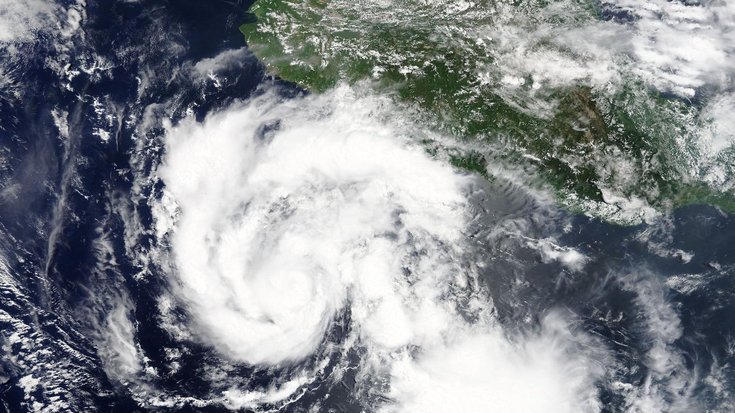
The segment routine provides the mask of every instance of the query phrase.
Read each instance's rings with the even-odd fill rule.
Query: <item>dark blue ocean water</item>
[[[185,0],[125,2],[89,0],[81,33],[65,41],[63,51],[55,34],[40,32],[37,39],[0,56],[4,68],[10,69],[21,93],[16,99],[0,93],[0,253],[4,259],[0,287],[0,412],[34,411],[33,401],[63,411],[228,411],[223,406],[187,404],[152,408],[135,399],[126,386],[107,376],[93,333],[109,309],[100,298],[125,290],[132,303],[136,342],[152,368],[165,370],[167,349],[181,345],[162,328],[156,315],[158,299],[168,282],[164,274],[138,275],[146,270],[129,253],[146,251],[154,242],[149,201],[160,196],[161,184],[146,186],[134,197],[136,179],[159,163],[163,149],[160,124],[140,135],[139,124],[149,117],[183,118],[190,109],[200,120],[208,113],[259,93],[264,83],[276,87],[285,99],[305,92],[268,75],[261,64],[244,50],[242,59],[217,73],[225,86],[191,80],[184,69],[188,65],[246,45],[236,26],[247,20],[250,2]],[[723,406],[727,398],[696,382],[716,367],[721,369],[724,388],[735,387],[735,316],[735,217],[708,206],[696,205],[682,208],[655,224],[623,227],[557,210],[549,212],[510,184],[480,184],[490,196],[473,200],[478,215],[475,253],[487,260],[482,279],[492,296],[500,320],[509,330],[531,328],[540,316],[553,310],[572,313],[580,329],[595,336],[613,351],[619,367],[600,387],[605,412],[621,411],[622,397],[609,384],[618,379],[641,384],[647,375],[644,357],[655,343],[641,290],[661,297],[680,319],[682,334],[670,343],[685,359],[684,373],[696,381],[689,387],[705,409]],[[202,368],[222,362],[214,350],[197,343],[186,343],[188,351],[179,358],[181,368],[148,384],[165,393],[206,399],[222,389],[202,375]],[[491,231],[508,220],[522,220],[524,234],[537,239],[559,233],[561,246],[572,246],[590,258],[582,272],[569,272],[558,262],[544,262],[537,252],[516,237]],[[354,379],[347,373],[339,386],[328,387],[316,381],[296,404],[272,407],[287,411],[306,411],[318,401],[324,411],[361,411],[366,407],[353,394]],[[288,373],[288,367],[263,370],[237,364],[228,375],[257,389]],[[81,71],[66,79],[49,66],[49,61],[65,62],[72,70],[104,62],[106,70]],[[342,314],[329,334],[336,343],[349,327],[349,314]],[[62,139],[53,115],[63,112],[68,120],[68,137]],[[31,374],[42,382],[28,395],[22,379]],[[133,220],[141,229],[132,246],[125,244]],[[99,127],[114,131],[106,142],[94,133]],[[103,232],[110,248],[102,251],[95,242]],[[116,265],[101,268],[100,255]]]

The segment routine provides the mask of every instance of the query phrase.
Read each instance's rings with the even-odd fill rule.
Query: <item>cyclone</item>
[[[6,0],[0,12],[0,412],[232,412],[725,413],[735,410],[735,286],[733,175],[733,7],[725,1],[451,0],[323,1],[259,0],[246,2],[183,0]]]
[[[318,349],[339,312],[349,312],[354,345],[365,349],[365,359],[358,366],[365,378],[384,380],[385,393],[399,402],[377,407],[386,411],[441,411],[446,407],[424,394],[432,387],[447,387],[470,411],[491,405],[511,411],[544,411],[551,402],[559,412],[595,411],[595,388],[587,385],[600,371],[585,357],[563,360],[575,340],[554,335],[570,334],[561,320],[549,320],[552,330],[521,344],[509,342],[492,316],[492,306],[481,291],[471,292],[477,276],[463,257],[472,178],[431,159],[416,142],[418,131],[402,127],[385,108],[386,102],[371,96],[358,96],[348,88],[339,88],[330,95],[283,102],[268,93],[249,102],[237,104],[200,122],[185,121],[167,131],[167,152],[159,173],[167,188],[163,200],[172,216],[160,218],[162,224],[171,223],[173,227],[159,231],[170,236],[174,286],[178,298],[195,320],[197,336],[234,360],[262,366],[298,363]],[[549,391],[532,401],[522,399],[516,387],[537,382]],[[503,398],[496,400],[473,389],[476,383],[502,389]],[[560,384],[557,369],[582,371],[579,381]],[[488,354],[475,371],[466,371],[475,354]],[[536,340],[559,342],[542,351]]]
[[[171,244],[177,279],[181,284],[181,296],[197,315],[207,336],[238,358],[249,363],[275,363],[299,360],[315,349],[335,315],[350,301],[361,305],[361,323],[381,328],[375,339],[401,346],[409,337],[393,337],[390,331],[409,336],[409,319],[423,317],[407,308],[409,284],[401,280],[403,270],[415,273],[416,280],[438,286],[440,281],[467,276],[452,273],[445,245],[454,244],[461,236],[464,210],[463,189],[468,180],[422,154],[422,150],[399,140],[399,130],[372,120],[370,103],[347,99],[345,108],[336,108],[325,99],[312,98],[298,104],[278,102],[268,94],[252,102],[209,117],[202,124],[187,121],[167,131],[167,154],[160,172],[168,194],[177,205]],[[420,257],[410,257],[417,249],[425,250]],[[432,296],[412,299],[416,305]]]

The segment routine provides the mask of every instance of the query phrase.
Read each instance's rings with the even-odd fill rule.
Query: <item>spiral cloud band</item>
[[[167,130],[165,162],[159,173],[166,187],[161,209],[169,208],[169,217],[158,216],[160,233],[170,233],[174,288],[193,319],[200,339],[233,360],[252,365],[280,365],[296,363],[316,351],[338,312],[349,310],[353,341],[367,350],[361,377],[372,375],[387,379],[388,411],[433,411],[461,399],[467,412],[494,405],[506,412],[546,412],[550,403],[560,411],[595,411],[594,372],[581,357],[569,357],[564,327],[549,330],[519,346],[508,341],[492,319],[492,304],[475,288],[469,288],[474,278],[462,261],[463,230],[468,220],[468,192],[472,179],[431,158],[422,147],[412,144],[418,137],[384,107],[389,103],[373,97],[358,97],[353,89],[339,88],[326,95],[283,101],[269,93],[211,116],[201,123],[189,120]],[[522,396],[522,382],[549,389],[533,401]],[[440,397],[431,389],[445,389]],[[574,380],[565,379],[574,370]]]

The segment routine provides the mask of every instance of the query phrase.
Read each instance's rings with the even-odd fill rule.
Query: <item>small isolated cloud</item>
[[[588,257],[573,248],[569,247],[559,246],[550,238],[538,240],[530,241],[526,244],[537,250],[541,255],[544,262],[558,262],[566,268],[572,271],[581,271],[589,260]]]

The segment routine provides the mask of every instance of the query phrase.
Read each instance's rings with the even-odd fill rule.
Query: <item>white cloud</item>
[[[478,29],[478,33],[493,40],[487,52],[495,57],[491,71],[498,65],[504,77],[530,76],[534,82],[555,87],[578,83],[586,83],[601,89],[614,87],[625,78],[639,79],[664,92],[671,92],[684,97],[693,97],[701,87],[725,88],[732,85],[735,72],[735,3],[722,1],[688,4],[678,1],[656,0],[642,2],[635,0],[605,0],[600,4],[603,9],[626,14],[630,17],[625,21],[601,21],[590,17],[587,10],[575,8],[570,2],[560,2],[547,6],[532,16],[525,16],[513,7],[507,7],[493,25]],[[544,21],[550,16],[558,16],[548,22]]]
[[[695,384],[693,376],[687,371],[684,356],[674,343],[684,334],[679,316],[666,296],[667,287],[658,279],[658,275],[645,271],[636,274],[630,274],[621,278],[623,287],[637,295],[634,301],[646,328],[647,339],[650,344],[643,361],[647,369],[643,385],[635,388],[628,387],[626,393],[629,411],[639,413],[652,413],[664,411],[677,412],[686,412],[695,411],[697,403],[692,399],[692,389]]]
[[[608,0],[603,3],[612,6],[618,10],[624,10],[636,17],[631,38],[637,73],[646,81],[659,89],[666,90],[685,96],[694,96],[698,88],[709,84],[717,87],[731,85],[735,66],[735,3],[723,1],[713,1],[700,4],[687,4],[677,1],[656,0],[643,2],[628,0]]]
[[[544,329],[540,334],[527,337],[520,343],[514,344],[496,331],[479,334],[475,332],[460,336],[446,346],[439,346],[419,355],[415,360],[406,357],[393,365],[390,397],[399,400],[399,405],[386,408],[389,412],[424,413],[458,411],[471,413],[492,412],[517,413],[572,413],[599,412],[601,407],[597,392],[592,382],[602,374],[602,365],[589,362],[588,355],[573,346],[580,338],[569,335],[569,327],[557,314],[544,319]]]
[[[57,26],[56,16],[59,11],[58,7],[54,2],[39,0],[6,0],[0,7],[0,44],[7,42],[22,41],[28,40],[32,35],[34,31],[40,30],[48,26]]]
[[[573,248],[558,245],[553,238],[545,238],[547,239],[533,240],[528,242],[527,245],[538,250],[541,255],[544,262],[549,262],[556,261],[571,271],[581,271],[589,259],[583,254]]]
[[[701,144],[703,145],[703,152],[711,156],[716,156],[723,151],[732,148],[735,143],[735,109],[735,94],[720,94],[706,106],[702,114],[704,134]]]
[[[130,303],[121,299],[119,305],[115,307],[107,316],[104,330],[101,330],[100,344],[98,346],[101,358],[105,364],[105,368],[107,373],[110,377],[124,381],[142,369],[142,363],[135,339],[135,330],[129,316],[131,312]]]

